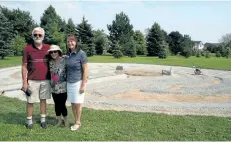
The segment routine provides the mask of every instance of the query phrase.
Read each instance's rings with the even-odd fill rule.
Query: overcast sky
[[[126,13],[129,17],[131,22],[133,25],[135,30],[140,30],[144,33],[145,29],[151,27],[154,22],[159,23],[162,28],[169,33],[169,32],[178,30],[182,34],[189,34],[193,40],[199,40],[205,42],[218,42],[222,35],[227,33],[231,33],[231,1],[190,1],[162,1],[126,1],[116,1],[104,0],[98,1],[94,0],[90,1],[58,0],[51,0],[46,1],[42,0],[38,1],[32,0],[25,1],[0,1],[0,5],[3,5],[11,9],[14,8],[19,8],[26,11],[29,11],[36,22],[40,23],[40,18],[46,8],[50,5],[55,6],[56,11],[61,17],[65,19],[72,18],[75,24],[80,23],[84,14],[86,18],[93,27],[95,29],[104,29],[106,33],[108,33],[107,24],[111,24],[114,19],[116,14],[122,11]]]

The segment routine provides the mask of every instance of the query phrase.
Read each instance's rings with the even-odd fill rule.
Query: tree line
[[[40,23],[35,22],[29,12],[16,9],[11,10],[6,7],[0,6],[0,55],[2,59],[6,56],[21,56],[23,53],[23,48],[28,44],[32,42],[31,33],[34,27],[41,26],[45,31],[45,35],[44,42],[50,44],[58,44],[65,53],[66,51],[66,35],[73,34],[78,37],[78,46],[87,53],[87,56],[102,55],[112,55],[116,58],[119,58],[123,56],[134,57],[138,55],[149,56],[156,56],[163,59],[170,55],[181,55],[187,58],[191,56],[195,56],[199,57],[202,55],[201,51],[194,49],[194,42],[189,35],[183,35],[177,31],[173,31],[168,33],[156,22],[149,28],[147,28],[145,34],[138,30],[135,30],[132,25],[128,16],[123,12],[116,14],[115,18],[110,24],[106,25],[109,32],[108,36],[102,29],[93,29],[92,26],[83,15],[81,23],[75,24],[71,18],[66,21],[56,13],[56,11],[54,7],[50,5],[43,13],[40,19]],[[208,45],[207,51],[218,54],[224,57],[226,56],[230,49],[231,37],[230,41],[214,47],[214,44]]]

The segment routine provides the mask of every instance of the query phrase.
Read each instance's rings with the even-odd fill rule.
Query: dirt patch
[[[153,71],[147,71],[139,69],[135,69],[137,70],[126,70],[125,69],[124,74],[132,76],[161,76],[161,73]]]
[[[213,83],[216,84],[221,84],[221,80],[220,79],[216,79]]]
[[[135,90],[129,91],[124,93],[110,96],[107,96],[107,99],[119,100],[123,100],[132,101],[130,100],[136,101],[155,102],[231,102],[231,95],[212,95],[208,96],[202,95],[184,95],[166,94],[157,94],[153,93],[153,94],[141,92],[137,89]]]

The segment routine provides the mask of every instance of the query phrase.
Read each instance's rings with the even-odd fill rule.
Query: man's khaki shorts
[[[29,87],[28,85],[28,87],[31,91],[31,95],[29,96],[27,96],[27,102],[30,103],[38,102],[40,98],[41,99],[51,99],[51,91],[50,80],[43,80],[39,81],[35,80],[28,80]]]

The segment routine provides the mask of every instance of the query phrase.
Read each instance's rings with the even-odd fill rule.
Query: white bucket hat
[[[62,54],[62,51],[59,46],[55,45],[51,45],[49,50],[46,52],[49,53],[51,51],[60,51]]]

